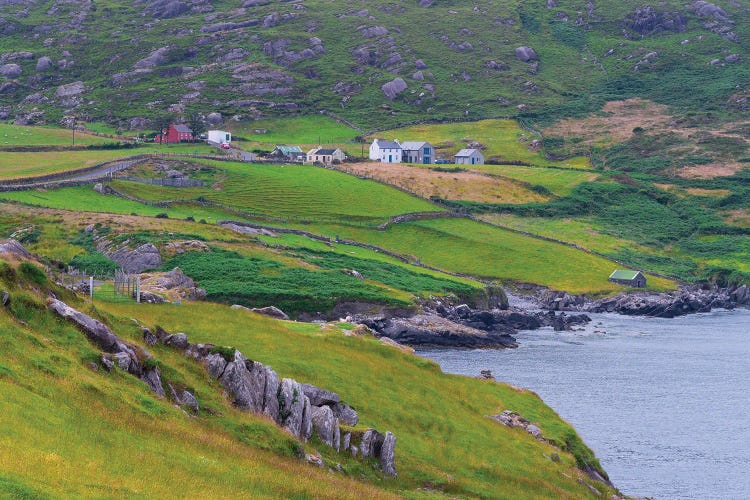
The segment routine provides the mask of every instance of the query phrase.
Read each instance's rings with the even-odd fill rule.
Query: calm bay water
[[[665,499],[750,499],[750,310],[716,312],[673,319],[636,318],[613,315],[592,315],[593,321],[584,331],[559,333],[548,329],[518,333],[520,348],[504,350],[421,350],[418,354],[439,362],[445,372],[475,376],[483,369],[491,369],[497,380],[532,389],[573,426],[594,451],[613,482],[623,493]]]

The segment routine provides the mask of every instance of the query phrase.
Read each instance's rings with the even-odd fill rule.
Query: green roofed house
[[[306,159],[306,155],[299,146],[277,145],[271,153],[270,156],[284,161],[297,162],[302,162]]]
[[[609,281],[624,285],[641,288],[646,286],[646,278],[640,271],[620,270],[615,270],[609,277]]]

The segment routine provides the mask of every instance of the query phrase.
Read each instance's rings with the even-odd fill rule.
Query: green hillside
[[[213,2],[101,2],[6,2],[0,9],[2,69],[0,96],[3,116],[29,122],[58,122],[65,113],[67,121],[106,121],[126,131],[137,116],[160,124],[165,116],[217,112],[246,119],[294,113],[333,112],[368,130],[383,130],[394,125],[423,120],[476,119],[499,116],[544,119],[596,110],[606,101],[641,96],[688,110],[707,110],[727,116],[744,110],[750,70],[741,61],[750,55],[748,42],[750,11],[744,3],[722,0],[699,7],[672,0],[650,7],[607,0],[589,4],[582,0],[450,1],[372,1],[361,5],[315,0],[297,3],[224,0]],[[390,99],[380,87],[401,77],[407,88]],[[539,57],[525,62],[515,55],[517,47],[532,47]]]

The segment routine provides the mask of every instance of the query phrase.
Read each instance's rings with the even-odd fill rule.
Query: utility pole
[[[76,123],[76,119],[75,115],[71,118],[73,118],[72,127],[72,145],[74,148],[75,144],[75,135]]]

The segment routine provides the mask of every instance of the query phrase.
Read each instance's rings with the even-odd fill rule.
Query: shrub
[[[20,264],[18,270],[20,275],[24,278],[33,283],[39,285],[44,285],[47,281],[47,277],[45,273],[40,269],[36,266],[28,262],[24,262]]]
[[[170,216],[166,213],[160,213],[156,215],[155,214],[155,218],[164,219],[168,219],[169,217]]]

